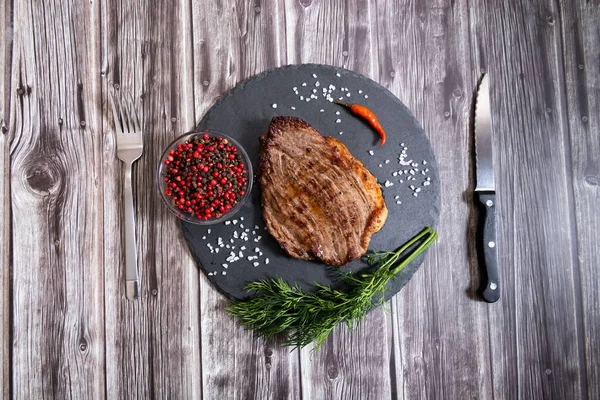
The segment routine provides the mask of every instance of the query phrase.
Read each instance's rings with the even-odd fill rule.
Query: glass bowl
[[[210,225],[225,221],[233,217],[243,206],[250,196],[253,182],[253,172],[251,162],[244,148],[234,139],[229,136],[214,130],[200,130],[187,133],[181,136],[170,143],[161,156],[157,171],[157,188],[164,203],[173,214],[184,221],[200,225]],[[236,147],[238,152],[241,156],[247,172],[247,187],[244,194],[236,204],[229,210],[225,212],[218,218],[210,218],[206,220],[198,218],[190,213],[175,206],[174,201],[165,192],[167,184],[164,179],[166,175],[166,167],[165,160],[169,157],[170,151],[176,149],[179,145],[196,136],[203,136],[205,133],[212,137],[220,137],[225,139]]]

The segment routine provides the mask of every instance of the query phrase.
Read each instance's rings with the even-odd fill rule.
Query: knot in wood
[[[337,379],[338,375],[339,377],[339,372],[337,367],[336,365],[332,363],[327,366],[327,377],[331,380]]]
[[[300,0],[299,2],[301,6],[305,7],[309,7],[312,3],[312,0]]]
[[[586,175],[584,179],[587,184],[592,186],[596,186],[600,185],[600,177],[597,175]]]
[[[24,173],[26,181],[32,191],[42,194],[46,194],[57,188],[61,182],[63,173],[55,163],[47,159],[36,158],[30,161],[25,168]]]

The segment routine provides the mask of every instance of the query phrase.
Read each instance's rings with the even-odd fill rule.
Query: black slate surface
[[[349,149],[373,174],[381,184],[389,215],[383,228],[372,237],[369,249],[378,250],[396,249],[427,226],[437,227],[440,205],[440,188],[437,164],[429,142],[420,125],[405,106],[389,91],[377,83],[355,72],[324,65],[306,64],[288,66],[264,72],[238,85],[221,98],[205,115],[197,128],[218,130],[238,140],[247,151],[256,172],[259,153],[259,136],[265,132],[273,116],[293,115],[304,119],[325,136],[332,136],[342,141]],[[339,286],[337,269],[318,262],[293,259],[286,254],[264,228],[260,204],[260,187],[255,180],[252,196],[239,213],[229,219],[230,223],[202,226],[181,222],[184,235],[194,259],[218,290],[232,300],[246,299],[250,295],[243,289],[249,282],[279,276],[288,282],[310,289],[314,282]],[[328,101],[322,96],[322,88],[328,89],[330,84],[336,86],[331,96],[367,106],[376,113],[388,136],[386,145],[381,147],[376,133],[345,108]],[[397,279],[390,283],[386,299],[397,293],[410,279],[422,262],[424,254],[412,262]],[[414,176],[409,171],[414,167],[398,164],[402,148],[406,147],[406,161],[411,160],[417,164]],[[357,260],[341,268],[344,271],[368,268],[364,261]],[[245,256],[234,262],[225,261],[232,251],[239,257],[240,250]],[[257,256],[256,247],[263,254],[255,260],[248,260],[247,256]],[[422,189],[416,198],[410,184]],[[247,242],[238,237],[249,228]],[[393,175],[393,171],[408,170],[408,174]],[[428,176],[431,185],[422,186]],[[389,187],[384,186],[386,180],[394,184]],[[207,244],[220,250],[212,252]],[[223,248],[218,245],[219,237],[223,241]],[[407,181],[407,176],[413,176],[416,180]],[[319,99],[309,99],[314,93]]]

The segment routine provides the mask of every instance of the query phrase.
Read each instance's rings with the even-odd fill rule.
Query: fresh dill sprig
[[[366,259],[369,264],[377,267],[373,272],[361,273],[344,273],[339,278],[348,286],[348,290],[342,291],[316,283],[317,290],[313,292],[306,292],[297,285],[291,286],[280,278],[256,281],[249,284],[247,290],[256,294],[251,300],[239,301],[226,308],[229,313],[240,318],[239,324],[255,331],[258,336],[269,338],[279,334],[285,334],[284,345],[299,348],[315,342],[313,352],[319,348],[337,324],[345,322],[349,329],[354,329],[371,309],[383,303],[387,283],[436,240],[438,234],[431,228],[426,228],[396,251],[371,252]],[[418,243],[417,248],[409,249]]]

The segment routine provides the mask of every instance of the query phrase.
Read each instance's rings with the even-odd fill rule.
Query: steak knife
[[[484,300],[491,303],[498,301],[500,294],[497,253],[496,230],[496,204],[495,183],[493,163],[493,146],[490,105],[489,82],[488,76],[486,74],[481,81],[478,91],[475,109],[475,142],[476,164],[476,191],[477,198],[483,211],[477,236],[480,262],[485,275],[482,287],[482,296]]]

